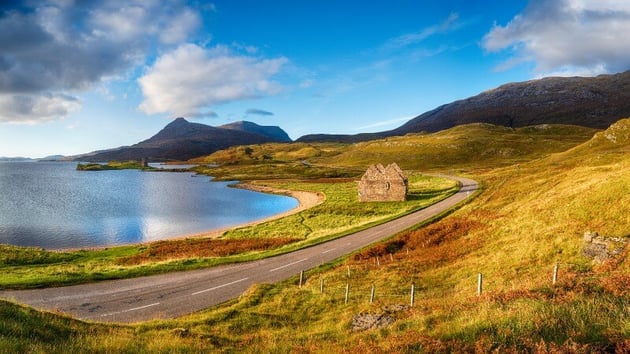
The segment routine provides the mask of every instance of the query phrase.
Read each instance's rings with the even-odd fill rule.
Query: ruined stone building
[[[381,164],[371,165],[364,174],[361,179],[358,186],[358,191],[359,201],[363,202],[384,201],[405,201],[408,188],[408,181],[406,176],[395,162],[385,167]]]

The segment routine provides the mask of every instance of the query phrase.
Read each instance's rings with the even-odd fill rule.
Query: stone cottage
[[[404,173],[395,162],[385,167],[381,164],[371,165],[364,174],[361,179],[358,186],[358,191],[359,201],[363,202],[386,201],[405,201],[408,188],[408,180]]]

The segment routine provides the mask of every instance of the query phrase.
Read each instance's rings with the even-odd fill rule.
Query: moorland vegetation
[[[624,119],[603,131],[567,126],[550,125],[512,129],[479,124],[463,126],[432,134],[418,134],[354,144],[269,144],[230,148],[195,162],[219,165],[197,169],[223,179],[248,177],[262,184],[311,190],[325,194],[328,203],[288,218],[261,225],[259,240],[283,240],[284,248],[308,241],[311,236],[303,222],[332,219],[329,215],[350,204],[337,204],[350,197],[353,181],[368,164],[397,162],[404,170],[412,172],[416,183],[430,183],[433,197],[453,187],[417,172],[447,172],[467,175],[481,182],[483,189],[476,199],[430,225],[408,231],[328,265],[308,271],[306,284],[299,288],[294,278],[280,283],[255,285],[239,298],[221,306],[173,320],[155,321],[134,325],[106,325],[79,321],[57,314],[40,312],[8,302],[0,302],[0,346],[10,351],[39,352],[238,352],[626,352],[630,350],[630,262],[627,251],[599,263],[583,254],[583,234],[588,231],[628,241],[630,233],[630,119]],[[24,271],[71,263],[75,253],[60,253],[12,248],[1,251],[3,272],[15,265]],[[367,314],[388,318],[386,325],[353,331],[356,316]],[[250,238],[245,228],[226,233],[222,239],[243,241]],[[376,204],[368,207],[373,215],[392,215]],[[179,264],[201,262],[201,255],[169,262]],[[138,249],[121,248],[116,251],[130,257],[140,254]],[[321,223],[328,229],[322,233],[344,233],[334,224]],[[346,303],[341,289],[349,284],[354,293]],[[484,274],[483,294],[477,295],[478,273]],[[351,222],[368,225],[374,220],[363,215]],[[409,304],[409,284],[415,284],[415,303]],[[557,283],[552,283],[552,270],[558,265]],[[373,303],[368,300],[371,287],[377,288]],[[28,268],[29,259],[41,259],[36,267]],[[326,291],[321,294],[320,279],[326,281]],[[85,253],[94,256],[112,250]]]

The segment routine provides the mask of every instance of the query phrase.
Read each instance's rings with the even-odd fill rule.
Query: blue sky
[[[178,115],[203,124],[220,125],[241,119],[284,128],[293,139],[309,133],[361,133],[391,129],[428,110],[506,83],[553,75],[584,76],[621,72],[630,69],[630,2],[598,0],[527,0],[361,1],[342,0],[292,1],[121,1],[28,0],[0,5],[0,156],[40,157],[52,154],[70,155],[135,143],[153,135]]]

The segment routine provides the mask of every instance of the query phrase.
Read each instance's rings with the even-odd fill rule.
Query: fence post
[[[348,302],[349,292],[349,281],[346,285],[345,294],[345,304],[349,303]]]
[[[375,291],[375,287],[373,283],[371,287],[370,300],[370,304],[372,304],[374,299]]]
[[[376,256],[377,264],[378,267],[380,267],[380,260],[378,256]]]
[[[409,253],[409,249],[410,248],[406,247],[406,252],[407,256]]]
[[[410,304],[412,308],[414,306],[415,294],[415,283],[412,283],[411,287],[410,298]]]
[[[347,277],[350,278],[350,267],[348,264],[347,269]]]
[[[478,273],[478,279],[477,292],[477,296],[481,296],[482,292],[482,288],[483,278],[482,273]]]
[[[392,253],[388,254],[390,255],[390,261],[393,261],[393,254]]]
[[[558,272],[559,264],[557,261],[554,266],[553,273],[552,284],[555,285],[557,281]]]
[[[320,293],[323,294],[324,292],[324,282],[323,277],[320,276]]]
[[[299,288],[302,288],[303,283],[304,271],[303,269],[300,273],[299,286]]]

